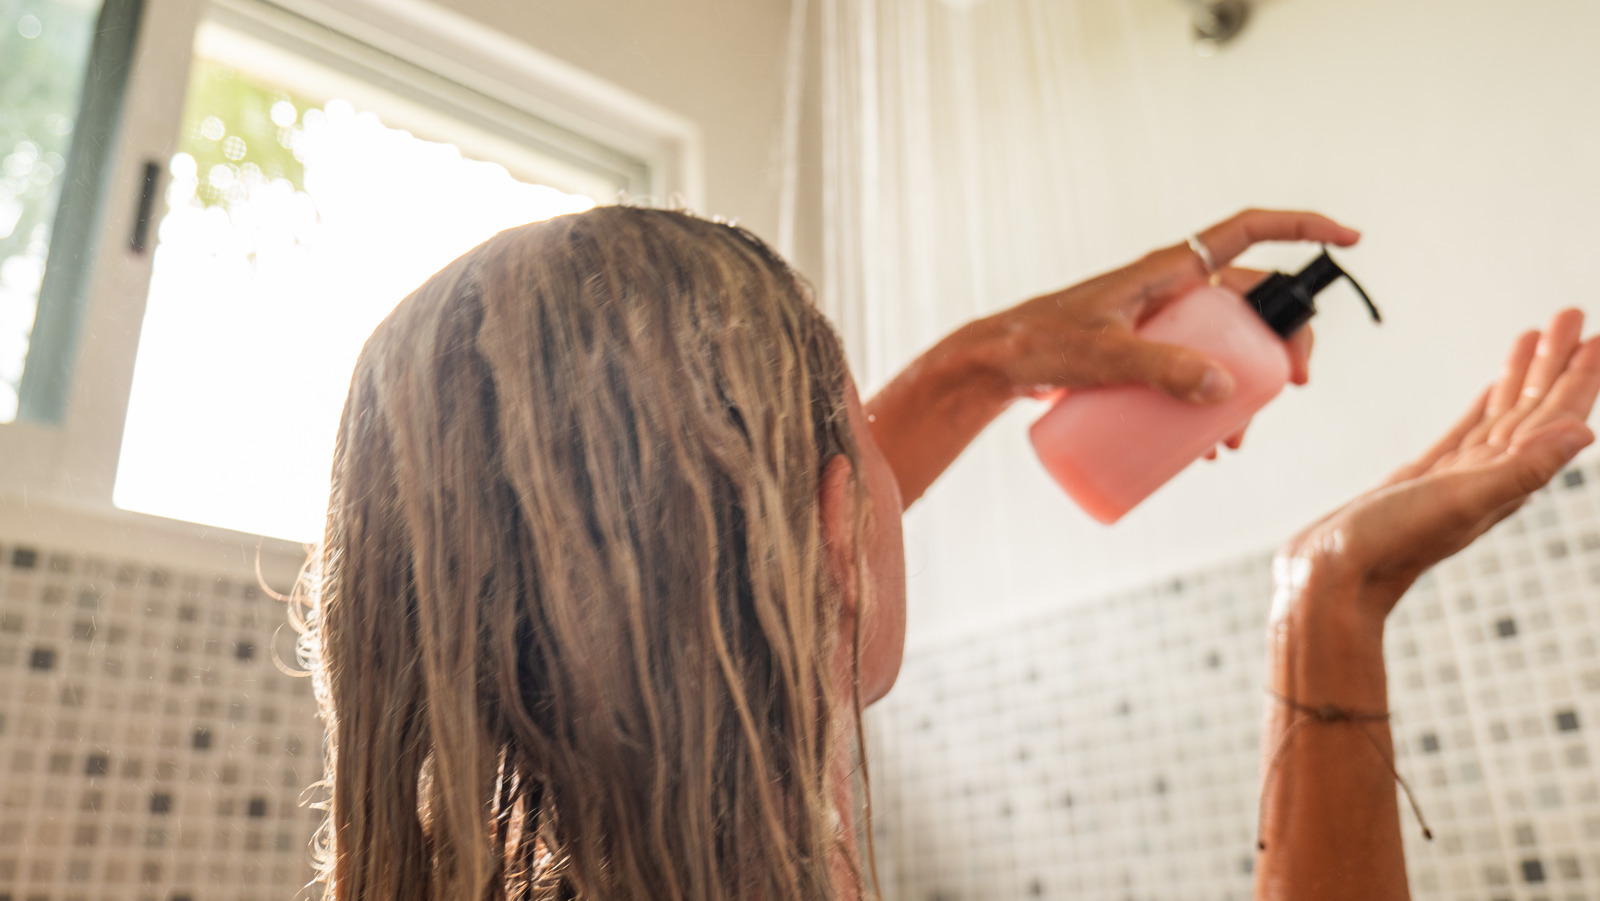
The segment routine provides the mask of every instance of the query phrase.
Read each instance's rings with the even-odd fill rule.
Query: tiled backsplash
[[[889,901],[961,901],[1050,898],[1089,901],[1241,901],[1249,898],[1259,794],[1259,736],[1264,707],[1265,621],[1271,593],[1270,555],[1265,554],[912,651],[895,691],[870,716],[879,871]],[[1586,464],[1567,471],[1508,522],[1419,582],[1391,618],[1387,639],[1397,763],[1416,791],[1436,838],[1428,843],[1402,800],[1403,824],[1414,898],[1444,901],[1571,901],[1600,899],[1600,794],[1595,775],[1600,718],[1600,468]]]
[[[294,668],[293,642],[283,603],[267,595],[248,571],[221,576],[88,555],[63,546],[0,542],[0,898],[15,901],[171,901],[175,899],[290,899],[310,878],[308,843],[321,815],[300,804],[302,795],[321,775],[321,736],[309,679],[290,676],[279,667]]]
[[[1071,898],[1087,901],[1247,899],[1257,809],[1265,615],[1270,594],[1269,559],[1262,555],[912,651],[895,692],[872,715],[877,844],[885,894],[892,901]],[[283,604],[264,593],[247,567],[224,573],[158,564],[46,542],[0,540],[0,900],[288,899],[310,879],[307,845],[321,815],[300,802],[320,773],[320,736],[308,680],[283,673],[294,662]],[[1388,638],[1398,763],[1415,787],[1437,838],[1425,843],[1408,812],[1404,826],[1415,897],[1451,901],[1600,899],[1600,795],[1594,770],[1600,714],[1600,469],[1571,469],[1507,523],[1421,582],[1392,618]]]

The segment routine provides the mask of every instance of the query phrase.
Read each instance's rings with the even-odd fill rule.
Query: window
[[[106,75],[130,54],[135,14],[128,3],[114,1],[103,10],[100,0],[17,0],[0,13],[0,424],[17,419],[23,388],[24,368],[39,315],[52,239],[59,234],[69,246],[56,251],[63,261],[76,254],[94,221],[94,198],[80,188],[63,204],[63,189],[70,184],[96,184],[105,157],[97,151],[112,124],[103,114],[119,105],[122,82]],[[50,299],[58,306],[74,306],[81,285],[69,266],[57,266]],[[48,368],[47,357],[63,357],[69,337],[58,327],[74,317],[54,316],[56,335],[43,335],[34,372]],[[102,70],[89,82],[96,96],[82,97],[92,55]],[[73,165],[75,178],[67,178],[69,160]]]
[[[178,151],[171,159],[166,215],[161,221],[114,494],[118,507],[298,541],[320,537],[336,430],[354,361],[367,336],[396,303],[448,262],[502,229],[589,207],[629,188],[629,166],[575,165],[541,147],[482,129],[462,116],[379,85],[409,72],[391,62],[357,75],[328,66],[328,56],[303,49],[277,21],[265,40],[261,23],[214,15],[198,31]],[[337,59],[358,59],[363,48],[346,43]]]
[[[67,185],[51,225],[19,252],[0,242],[7,282],[0,310],[0,492],[106,510],[115,507],[259,534],[308,540],[320,532],[332,443],[352,363],[368,332],[395,303],[452,258],[503,228],[629,195],[699,201],[698,136],[691,123],[438,5],[408,0],[20,0],[0,13],[0,30],[18,28],[13,9],[40,21],[0,36],[0,91],[8,92],[0,138],[0,213],[16,212],[13,232],[39,235],[43,207],[9,204],[33,178]],[[37,10],[55,6],[78,14],[83,42],[68,97],[77,122],[47,119],[74,148],[88,136],[107,151],[97,175],[80,166],[77,151],[54,151],[73,172],[65,179],[50,148],[35,139],[17,155],[9,91],[18,90],[16,41],[41,41],[54,27]],[[39,259],[72,245],[76,266],[47,265],[39,288]],[[71,96],[80,82],[97,87],[81,100]],[[73,206],[74,189],[93,202]]]
[[[156,525],[116,507],[270,534],[310,538],[318,529],[328,466],[312,445],[328,446],[356,347],[376,318],[437,266],[410,253],[421,244],[452,256],[501,227],[617,195],[701,202],[699,136],[693,123],[429,0],[15,0],[0,13],[0,210],[31,243],[19,253],[2,242],[0,320],[0,497],[26,497],[38,509],[71,508],[139,528]],[[382,201],[415,212],[450,186],[501,184],[481,210],[463,190],[428,240],[409,232],[387,245],[366,233],[349,205],[362,199],[318,174],[360,152],[332,139],[362,130],[366,138],[420,160]],[[48,127],[65,130],[64,169],[31,129],[19,155],[21,102],[52,92],[62,99]],[[49,66],[26,62],[24,50],[67,35],[50,17],[71,13],[79,24],[76,63],[58,53]],[[318,280],[362,287],[302,318]],[[159,528],[233,546],[240,536],[171,522]],[[35,180],[53,182],[55,213],[43,211]],[[200,284],[188,264],[198,259],[211,276]],[[364,282],[351,273],[379,258]],[[25,78],[60,80],[46,90]],[[361,175],[378,182],[371,158]],[[395,260],[416,266],[404,279]]]

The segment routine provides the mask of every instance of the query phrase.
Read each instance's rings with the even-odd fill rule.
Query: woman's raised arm
[[[1185,242],[1152,253],[1130,265],[1069,288],[1036,298],[961,327],[918,358],[867,403],[870,427],[895,472],[906,507],[915,501],[997,415],[1017,397],[1044,396],[1060,389],[1135,382],[1148,384],[1174,397],[1197,403],[1217,403],[1233,393],[1232,377],[1221,366],[1194,350],[1145,341],[1134,330],[1158,310],[1207,281],[1207,266]],[[1311,241],[1349,247],[1360,234],[1318,214],[1254,210],[1243,212],[1198,234],[1220,268],[1254,244],[1266,241]],[[1312,336],[1307,327],[1290,340],[1293,382],[1305,384]],[[1222,268],[1219,276],[1233,289],[1246,292],[1261,275],[1247,270]],[[1237,448],[1242,432],[1227,442]]]
[[[1600,338],[1580,341],[1583,313],[1570,309],[1556,316],[1545,333],[1527,332],[1516,341],[1501,376],[1433,448],[1374,489],[1316,523],[1288,542],[1276,562],[1277,591],[1270,620],[1268,712],[1263,748],[1262,848],[1257,869],[1256,898],[1307,901],[1408,898],[1389,726],[1382,642],[1385,618],[1415,580],[1431,566],[1462,549],[1515,510],[1595,438],[1585,423],[1600,391]]]

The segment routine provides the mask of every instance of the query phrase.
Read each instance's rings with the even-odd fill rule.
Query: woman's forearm
[[[1382,653],[1383,617],[1370,611],[1385,608],[1362,599],[1359,578],[1303,566],[1298,573],[1282,573],[1269,636],[1269,696],[1263,744],[1263,804],[1256,886],[1256,899],[1395,901],[1408,898],[1389,723],[1375,716],[1388,712],[1386,676]]]
[[[956,331],[923,354],[866,403],[870,431],[896,475],[904,507],[910,507],[978,435],[1017,396],[987,356],[987,344],[982,333],[985,326],[981,320]]]

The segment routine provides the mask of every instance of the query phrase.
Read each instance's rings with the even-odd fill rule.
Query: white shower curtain
[[[1104,46],[1132,14],[1126,0],[1090,4],[1068,0],[819,0],[822,6],[827,295],[841,319],[864,384],[876,384],[955,324],[1081,275],[1105,257],[1095,235],[1121,226],[1082,220],[1083,210],[1104,209],[1104,184],[1093,167],[1106,148],[1099,140],[1098,107],[1119,100],[1121,87],[1096,84],[1088,62],[1114,54],[1124,67],[1138,64],[1138,51],[1130,41]],[[1121,199],[1116,205],[1149,210],[1155,192]]]
[[[881,384],[923,349],[960,323],[1089,274],[1127,251],[1129,223],[1149,227],[1157,192],[1123,192],[1116,205],[1130,211],[1116,223],[1087,221],[1087,211],[1107,209],[1106,186],[1095,167],[1110,145],[1097,141],[1097,108],[1120,97],[1119,89],[1095,84],[1085,61],[1114,52],[1122,63],[1134,62],[1130,45],[1090,47],[1085,35],[1117,33],[1127,12],[1125,0],[1088,4],[1067,0],[990,0],[968,5],[935,0],[817,0],[821,5],[824,160],[825,273],[820,294],[843,332],[863,392]],[[1038,559],[1077,516],[1040,473],[1016,421],[1038,412],[1026,403],[976,445],[911,519],[908,537],[918,629],[960,628],[969,600],[1003,600],[1020,608],[1048,602],[1055,562]]]

